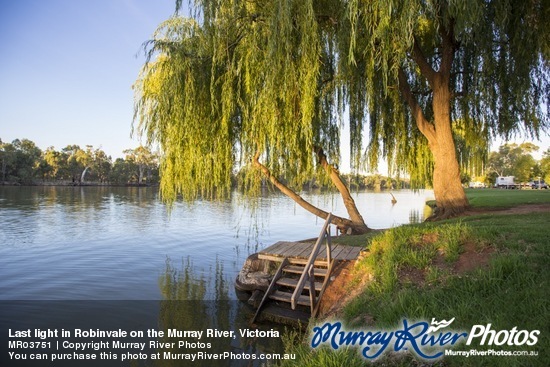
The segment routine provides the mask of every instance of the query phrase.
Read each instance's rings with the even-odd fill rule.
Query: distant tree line
[[[17,139],[8,144],[0,140],[0,179],[3,184],[19,184],[23,185],[42,184],[60,184],[79,185],[90,184],[139,185],[152,185],[157,184],[159,179],[158,156],[151,152],[149,148],[141,146],[134,149],[127,149],[123,151],[125,158],[118,158],[114,161],[101,149],[88,145],[83,149],[77,145],[69,145],[60,150],[50,147],[43,151],[32,141],[28,139]]]
[[[361,190],[365,189],[377,191],[382,190],[403,189],[410,188],[410,181],[402,178],[393,178],[389,177],[379,174],[363,175],[357,174],[344,174],[343,177],[345,181],[352,190]]]
[[[353,191],[360,190],[368,190],[379,191],[397,189],[407,189],[411,187],[410,180],[402,178],[392,178],[378,173],[372,174],[346,173],[341,175],[342,181],[346,183],[349,189]],[[313,179],[307,182],[303,187],[305,189],[326,189],[330,190],[334,189],[331,183],[319,177],[319,179]]]
[[[102,149],[87,145],[84,149],[77,145],[68,145],[60,150],[50,147],[42,151],[34,142],[28,139],[17,139],[8,144],[0,140],[0,183],[5,184],[28,185],[38,184],[94,185],[156,185],[159,181],[159,157],[144,146],[123,150],[124,158],[118,158],[114,161]],[[342,177],[352,190],[379,190],[409,188],[409,180],[388,177],[378,174],[369,175],[353,174],[343,174]],[[329,183],[314,179],[304,185],[304,189],[318,188],[325,189],[330,187]],[[237,172],[234,177],[234,184],[243,172]]]
[[[539,150],[539,147],[530,142],[526,142],[521,144],[510,143],[501,145],[498,150],[490,152],[484,165],[483,174],[476,177],[468,175],[465,171],[462,176],[463,183],[467,184],[470,181],[478,181],[483,182],[490,186],[495,184],[497,177],[502,176],[514,176],[516,183],[525,183],[534,180],[542,179],[550,183],[550,147],[543,152],[542,159],[537,161],[531,154]]]
[[[57,184],[80,185],[94,184],[127,185],[156,185],[159,181],[159,157],[148,148],[143,146],[123,151],[124,157],[114,160],[101,149],[88,145],[83,149],[77,145],[69,145],[59,150],[50,147],[43,151],[30,139],[17,139],[7,144],[0,139],[0,184],[19,184],[23,185],[42,184]],[[497,151],[490,152],[482,166],[482,174],[476,175],[464,170],[461,177],[463,183],[467,184],[471,181],[480,181],[492,186],[498,176],[515,176],[517,182],[525,182],[541,178],[550,183],[550,147],[545,151],[541,160],[535,160],[531,154],[540,148],[529,142],[520,144],[502,144]],[[385,190],[410,188],[409,180],[402,178],[393,178],[377,174],[366,175],[358,174],[343,174],[342,178],[351,190]],[[303,188],[329,188],[330,183],[314,179],[305,184]],[[234,177],[234,184],[243,173],[239,171]]]

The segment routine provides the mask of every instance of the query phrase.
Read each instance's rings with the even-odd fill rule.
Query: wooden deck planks
[[[297,257],[299,258],[302,253],[307,252],[307,248],[311,248],[305,244],[297,243],[293,244],[288,252],[284,252],[284,256],[287,257]]]
[[[342,252],[345,248],[347,246],[343,245],[338,245],[338,244],[334,246],[333,246],[331,250],[331,256],[333,259],[342,260],[344,260],[340,258],[340,256]],[[326,259],[326,254],[325,257]]]
[[[340,255],[343,261],[344,260],[350,260],[355,259],[358,257],[360,250],[360,248],[356,247],[352,247],[350,246],[341,252]]]
[[[280,241],[274,244],[263,250],[264,251],[268,253],[277,253],[281,250],[288,246],[292,242]]]
[[[309,245],[307,246],[303,246],[303,247],[302,251],[298,254],[295,256],[301,258],[308,259],[310,255],[313,248],[313,246]]]
[[[270,260],[287,257],[292,258],[303,258],[307,259],[311,253],[314,243],[300,242],[280,241],[258,252],[259,258],[270,259]],[[361,249],[360,247],[349,246],[337,244],[333,244],[331,250],[332,258],[338,260],[353,260],[357,258]],[[324,243],[319,252],[318,260],[326,260],[326,246]]]

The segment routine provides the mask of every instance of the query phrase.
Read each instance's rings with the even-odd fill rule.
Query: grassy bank
[[[473,325],[490,323],[493,330],[541,330],[536,346],[517,346],[455,345],[452,350],[476,350],[538,351],[539,357],[457,357],[443,357],[436,365],[455,366],[547,366],[550,355],[550,317],[550,270],[548,263],[550,256],[550,212],[535,212],[527,214],[501,214],[495,213],[470,216],[438,223],[403,226],[386,231],[368,239],[369,255],[357,264],[350,290],[361,290],[337,317],[350,329],[369,330],[395,329],[403,319],[414,320],[448,319],[456,318],[450,329],[470,331]],[[297,354],[299,360],[284,365],[317,366],[370,365],[360,356],[357,348],[335,352],[329,349],[311,351],[307,342],[298,343],[295,337],[289,337],[288,351]],[[468,194],[473,205],[486,208],[550,202],[550,191],[472,190]],[[399,356],[387,354],[375,363],[390,366],[420,365],[425,362],[413,358],[409,352]]]
[[[550,203],[550,190],[533,190],[529,189],[525,190],[488,189],[467,189],[466,191],[470,204],[474,208],[478,208],[497,209],[513,207],[518,205],[533,204],[539,204]]]

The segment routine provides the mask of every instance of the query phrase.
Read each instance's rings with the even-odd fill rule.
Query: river
[[[245,324],[249,315],[242,313],[235,296],[233,281],[248,255],[281,240],[298,240],[317,236],[323,222],[305,211],[283,195],[272,193],[261,197],[251,208],[236,192],[230,200],[219,202],[197,201],[192,204],[176,203],[170,211],[159,199],[158,190],[151,188],[81,187],[0,187],[0,300],[6,308],[0,321],[6,323],[18,315],[33,327],[47,308],[48,316],[40,319],[53,323],[66,317],[69,309],[74,309],[74,318],[82,318],[82,308],[95,304],[92,314],[104,314],[114,307],[126,310],[130,322],[136,318],[154,313],[152,324],[180,322],[189,330],[204,328],[204,320],[209,319],[221,328],[234,328],[237,323]],[[358,192],[353,196],[368,225],[372,228],[384,228],[422,220],[426,209],[425,201],[434,195],[429,191],[414,192],[404,190],[393,192],[398,202],[392,206],[390,193]],[[304,193],[303,198],[338,215],[346,215],[340,197],[334,194]],[[158,300],[187,300],[186,304],[179,304],[159,310]],[[241,348],[242,341],[236,340],[231,348]],[[204,314],[197,318],[198,309]],[[108,324],[113,320],[102,320]]]

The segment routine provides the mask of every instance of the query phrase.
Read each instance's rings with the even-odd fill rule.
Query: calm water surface
[[[216,272],[229,282],[233,280],[248,255],[279,240],[295,240],[316,237],[322,225],[322,221],[309,214],[283,195],[271,194],[261,199],[254,213],[245,207],[237,194],[229,201],[218,203],[198,201],[192,205],[176,204],[171,213],[159,200],[157,189],[148,188],[71,187],[0,187],[0,300],[152,300],[164,298],[158,282],[171,269],[191,271],[196,278],[210,281]],[[396,191],[397,204],[392,205],[389,193],[360,192],[353,195],[368,225],[373,228],[385,228],[423,219],[426,199],[431,197],[431,192]],[[338,195],[304,194],[304,198],[336,214],[346,215]],[[228,296],[233,299],[233,289],[229,286]],[[215,294],[206,294],[206,298],[215,299]]]
[[[192,205],[176,204],[170,214],[160,201],[156,189],[144,188],[65,187],[0,187],[0,330],[0,349],[7,344],[7,329],[22,330],[37,328],[66,329],[101,329],[145,330],[150,329],[205,330],[210,327],[225,330],[248,328],[252,314],[245,304],[237,300],[233,284],[236,276],[248,255],[281,240],[297,240],[316,237],[323,223],[282,195],[271,194],[258,200],[255,210],[246,209],[237,193],[228,201],[215,203],[198,201]],[[426,199],[431,197],[431,192],[398,191],[394,193],[398,203],[392,206],[390,193],[356,193],[355,199],[368,225],[373,228],[385,228],[405,223],[421,221],[424,216]],[[258,353],[283,353],[282,341],[272,338],[239,338],[233,339],[212,339],[211,352]],[[346,215],[338,195],[304,194],[304,198],[325,209],[339,215]],[[208,360],[193,364],[201,366],[260,366],[262,361],[236,360]],[[142,366],[188,365],[160,361]],[[8,353],[0,353],[0,365],[12,365],[14,361],[2,361]],[[280,326],[263,324],[258,326],[267,330]],[[108,361],[102,361],[101,366],[109,365]]]

